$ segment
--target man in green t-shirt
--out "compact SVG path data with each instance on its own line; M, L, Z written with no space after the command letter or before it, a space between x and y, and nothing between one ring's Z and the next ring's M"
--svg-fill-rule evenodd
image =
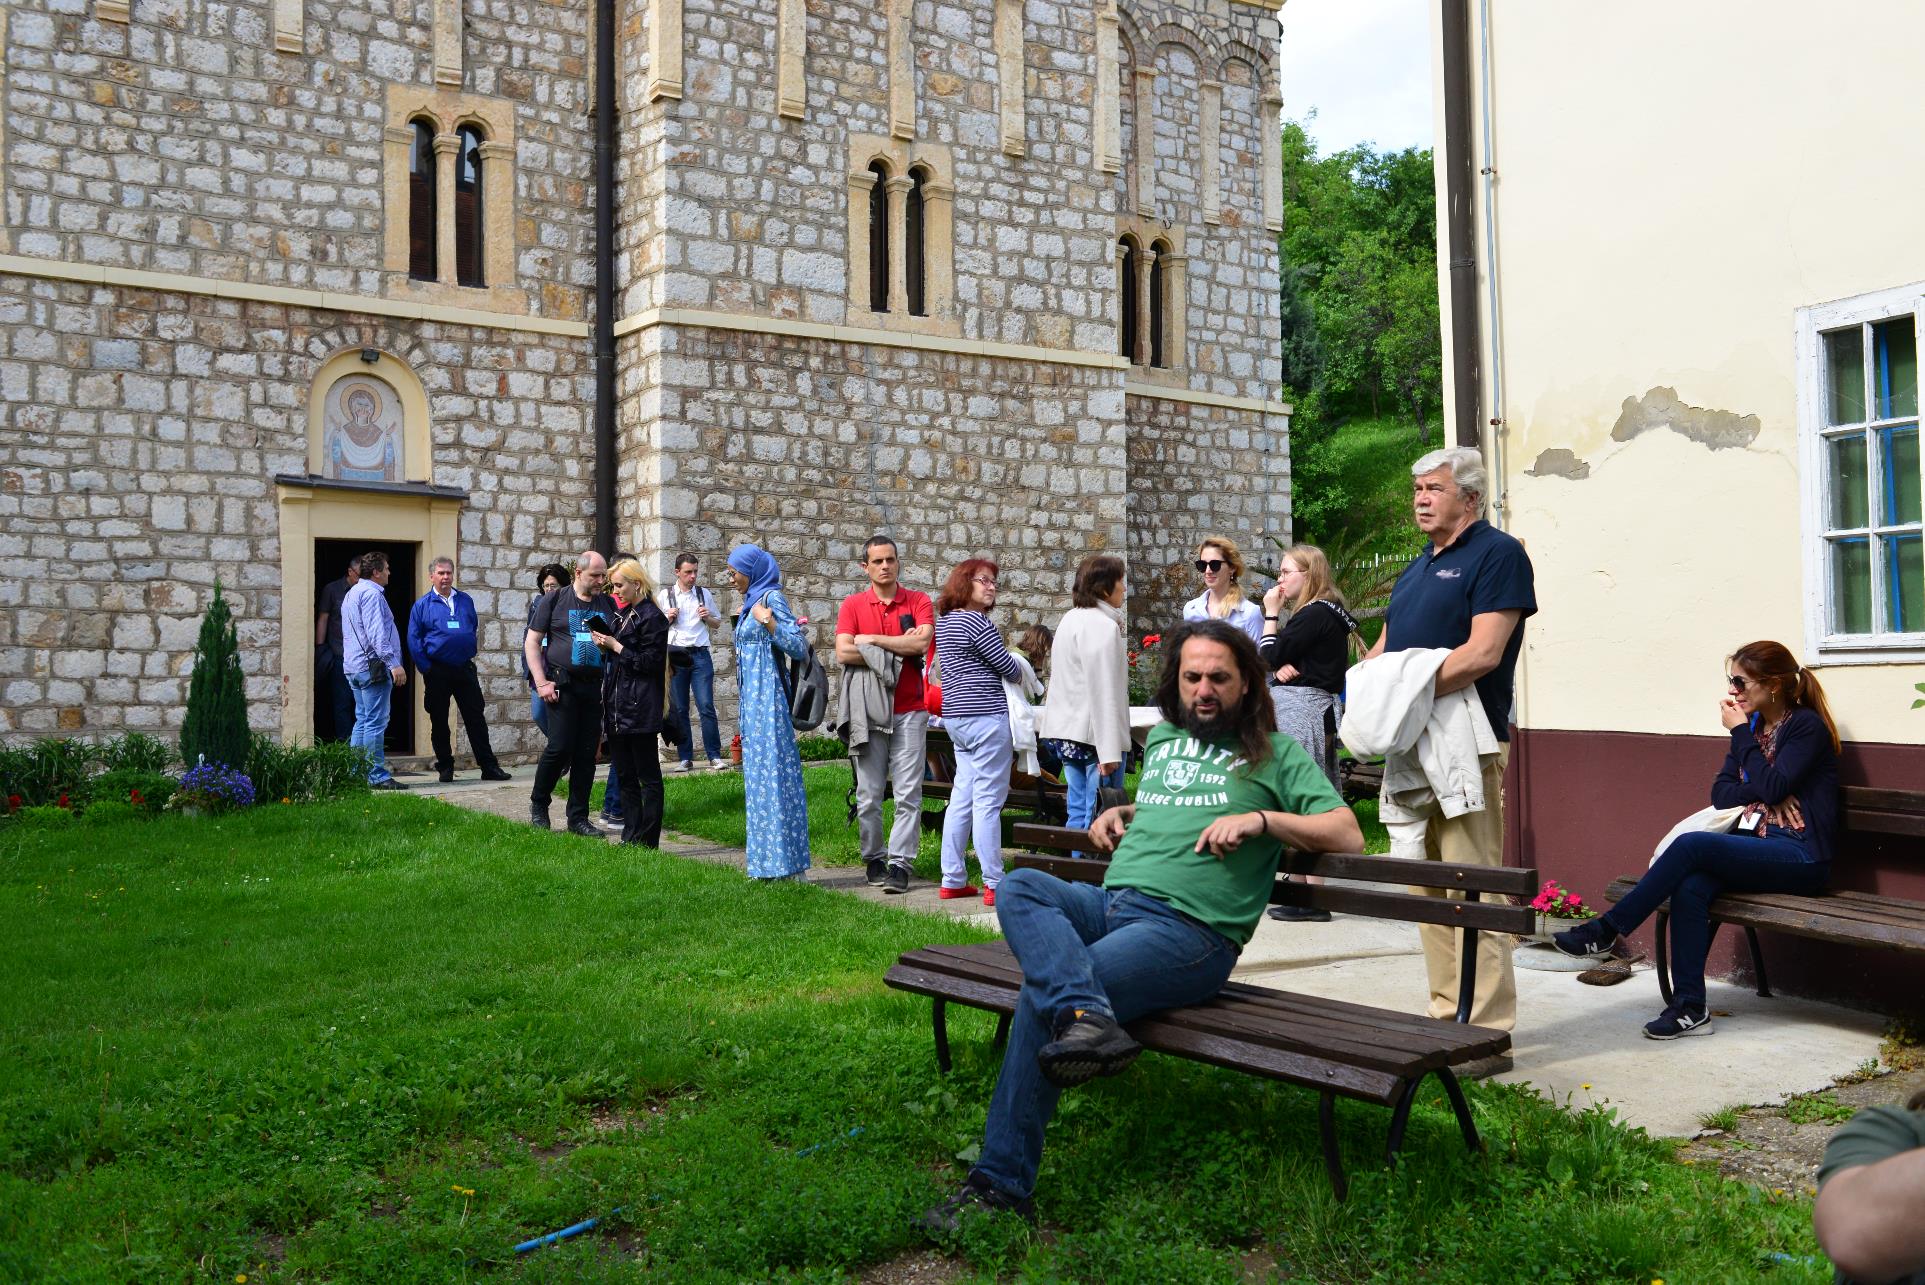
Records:
M1925 1091L1912 1097L1906 1108L1879 1106L1861 1111L1837 1131L1827 1146L1819 1174L1820 1193L1814 1208L1814 1226L1818 1240L1835 1265L1841 1280L1917 1285L1925 1281Z
M1268 903L1283 845L1310 851L1362 851L1359 824L1314 761L1293 739L1275 732L1264 667L1248 635L1221 620L1186 623L1170 636L1156 700L1165 720L1149 737L1134 804L1108 810L1091 827L1092 847L1114 853L1103 886L1066 882L1030 869L1013 870L999 887L998 912L1003 932L1025 975L978 1161L955 1197L923 1216L926 1230L953 1233L968 1209L1008 1209L1028 1217L1048 1123L1061 1089L1125 1069L1141 1050L1122 1025L1147 1014L1205 1000L1220 990Z

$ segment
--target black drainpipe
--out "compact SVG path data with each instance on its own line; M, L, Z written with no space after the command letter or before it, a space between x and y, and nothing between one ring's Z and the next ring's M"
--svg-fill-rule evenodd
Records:
M614 0L596 0L595 133L594 153L595 211L595 296L593 334L596 391L594 429L595 512L594 548L611 556L619 544L616 519L616 475L614 296L615 253L614 240L616 190L615 175L616 103L615 57L616 32Z
M1445 98L1445 175L1451 326L1451 366L1453 374L1455 444L1477 448L1481 443L1481 361L1476 283L1477 268L1472 213L1474 170L1471 124L1472 83L1469 0L1442 0L1442 45Z

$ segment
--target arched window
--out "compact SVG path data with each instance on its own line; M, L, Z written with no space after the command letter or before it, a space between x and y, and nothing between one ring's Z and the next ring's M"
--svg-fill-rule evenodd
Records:
M1135 360L1139 325L1138 308L1138 285L1139 261L1135 240L1126 236L1119 239L1119 322L1120 354L1133 364Z
M869 194L869 254L870 310L876 312L887 312L889 295L889 224L886 186L889 178L889 168L879 160L871 163L867 169L876 177Z
M408 228L409 232L409 275L416 279L435 280L438 272L436 244L438 218L436 207L437 186L433 145L436 128L427 120L415 119L410 125Z
M483 277L483 181L481 149L483 139L479 130L471 125L463 125L457 132L455 200L455 254L457 284L466 287L480 287L485 285Z
M1149 311L1150 343L1149 366L1163 368L1170 364L1166 350L1169 268L1170 244L1159 240L1151 246L1156 258L1151 266Z
M905 221L906 278L908 309L911 315L921 316L928 315L925 303L924 187L929 172L920 166L910 171L913 184L906 196Z

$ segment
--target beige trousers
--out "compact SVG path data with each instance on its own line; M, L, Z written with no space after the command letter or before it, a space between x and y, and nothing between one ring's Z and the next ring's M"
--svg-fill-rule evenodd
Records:
M1426 833L1426 859L1471 865L1498 866L1503 865L1503 777L1511 746L1506 742L1497 758L1485 766L1483 784L1487 805L1484 810L1451 819L1433 812ZM1477 935L1477 958L1474 1001L1470 1013L1470 1023L1508 1031L1514 1028L1516 1017L1516 987L1512 959L1513 937L1481 930ZM1461 930L1439 925L1422 925L1419 929L1428 976L1430 1017L1445 1019L1454 1017L1458 1006ZM1433 896L1449 896L1448 890L1411 888L1412 892Z

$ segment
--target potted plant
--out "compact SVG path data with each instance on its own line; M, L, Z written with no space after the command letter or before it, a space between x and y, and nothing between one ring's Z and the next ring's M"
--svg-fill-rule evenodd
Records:
M1536 939L1548 942L1555 933L1568 930L1587 919L1595 917L1596 911L1586 904L1582 897L1561 887L1555 880L1547 880L1530 904L1538 912Z

